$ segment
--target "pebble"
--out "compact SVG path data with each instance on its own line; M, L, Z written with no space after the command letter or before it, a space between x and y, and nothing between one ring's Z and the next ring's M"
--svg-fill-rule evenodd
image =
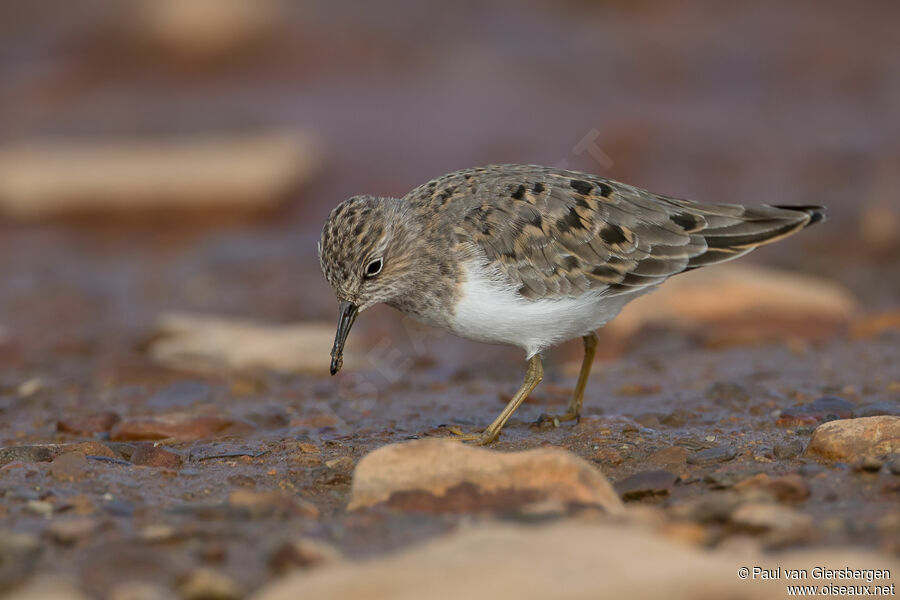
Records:
M854 404L837 396L824 396L812 402L782 410L776 421L777 426L788 427L803 425L814 425L821 422L839 419L848 419L853 415Z
M881 402L877 403L867 404L857 408L853 412L853 417L866 417L887 415L900 416L900 402Z
M113 584L108 593L107 600L173 600L174 596L169 590L160 584L143 581L124 581Z
M111 448L104 444L96 441L88 441L67 445L65 446L68 451L82 453L88 457L103 457L113 459L118 458L118 456Z
M891 473L895 475L900 475L900 456L897 456L890 461L888 466Z
M766 533L766 540L769 544L780 545L789 542L796 542L810 539L814 532L814 521L812 516L792 508L770 503L759 502L743 504L735 509L730 516L730 520L734 525L745 528L758 533Z
M50 462L60 451L60 446L56 444L42 444L38 445L28 445L4 447L0 448L0 466L13 462Z
M245 592L235 580L221 572L205 568L192 571L178 589L182 600L240 600Z
M880 471L884 464L882 461L874 457L868 456L858 460L854 463L853 468L856 471L863 472L876 473Z
M42 516L49 516L54 512L54 507L52 503L44 500L30 500L26 503L25 508L26 512Z
M426 439L386 445L368 454L359 461L354 472L348 511L384 503L403 510L437 513L474 511L488 509L511 511L536 502L553 501L565 504L596 506L616 515L624 509L621 500L604 475L589 463L568 451L556 448L543 448L514 452L503 452L465 445L456 441L440 439Z
M307 537L301 538L283 542L277 545L269 555L268 563L275 573L280 574L299 568L306 568L340 560L342 556L339 550L332 545L324 541Z
M41 573L30 580L23 586L16 589L10 594L4 596L4 600L90 600L87 596L79 591L77 583L68 576L57 574L52 575ZM0 589L3 589L2 582L0 582Z
M100 520L96 519L82 518L77 519L55 520L45 529L44 535L56 543L65 546L72 546L89 539L99 530L102 524Z
M648 456L645 462L650 465L658 466L662 466L667 468L671 468L684 465L690 453L686 448L679 446L669 446L671 447L661 449Z
M212 394L212 387L207 383L200 381L179 381L160 390L146 400L145 406L153 411L169 411L189 409L195 405L211 400Z
M860 459L872 456L883 456L900 452L900 417L892 416L877 416L842 420L825 423L817 427L806 450L807 455L827 460L851 463Z
M58 481L78 481L82 479L88 471L88 466L85 454L78 452L66 452L56 457L50 464L50 473L52 477Z
M811 494L810 485L804 477L798 474L788 474L771 480L766 487L774 493L777 500L781 502L802 502L809 498Z
M751 397L749 393L744 386L731 382L715 382L707 388L705 395L707 399L717 403L732 402L743 404L749 401Z
M131 463L135 465L151 467L157 467L177 469L182 465L183 461L182 457L176 453L161 447L148 443L142 443L137 445L131 457Z
M634 419L637 423L644 427L654 429L659 427L661 423L659 414L654 413L643 413L636 416Z
M142 417L127 417L113 427L110 433L110 439L117 441L131 441L168 439L174 441L192 441L205 438L215 437L235 428L236 422L229 418L211 415L198 415L186 413L170 413L165 415Z
M16 533L0 531L0 590L7 590L18 584L29 576L37 566L43 550L39 540L30 534L22 533Z
M354 462L352 458L348 456L344 456L326 461L325 465L315 470L314 475L316 483L324 485L344 485L350 483L354 466Z
M632 501L652 497L660 497L667 496L674 486L677 476L666 470L650 470L636 473L616 483L615 488L624 501Z
M634 382L624 384L617 389L614 393L621 396L627 396L631 397L651 395L659 392L661 388L658 384L649 384Z
M318 508L310 502L298 496L280 490L258 491L246 489L238 489L231 492L228 499L228 506L243 511L252 519L267 518L286 518L294 516L300 516L316 519L321 515Z
M719 446L701 450L690 455L687 459L687 464L698 465L707 465L729 461L735 458L737 454L736 449L726 446Z
M792 439L776 443L773 450L774 456L778 459L784 460L796 458L802 454L804 447L803 442L797 439Z
M711 486L712 489L728 489L748 480L747 472L728 470L724 471L718 471L707 473L703 476L703 481Z
M113 426L122 419L116 412L107 411L90 415L78 415L58 420L56 427L58 432L69 433L80 435L90 435L96 433L108 432Z
M697 415L691 411L683 408L677 408L661 420L663 424L670 427L681 427L693 420L696 419Z

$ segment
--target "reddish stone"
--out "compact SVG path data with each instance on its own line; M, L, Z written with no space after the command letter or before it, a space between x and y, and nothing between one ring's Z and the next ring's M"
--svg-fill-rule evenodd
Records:
M133 464L141 466L171 468L176 468L180 467L183 461L182 457L178 454L157 446L150 444L139 444L132 455L131 460Z
M809 403L783 410L776 422L778 426L787 427L809 425L815 425L824 421L838 419L847 419L851 417L853 412L853 404L842 398L830 396L826 396Z
M94 441L90 441L65 446L68 450L74 452L80 452L88 456L100 456L108 458L119 458L109 447L102 443Z
M228 502L231 507L247 512L251 518L257 518L266 517L270 518L279 517L283 518L296 515L317 519L320 513L317 507L310 502L300 497L280 490L258 491L243 489L231 491Z
M57 481L78 481L84 476L88 469L87 462L85 454L78 452L67 452L60 455L53 460L50 465L50 473Z
M122 419L117 413L109 411L100 413L88 415L78 415L57 421L57 432L70 433L80 435L88 435L103 432L107 432Z
M798 474L790 474L771 480L766 487L775 494L776 499L782 502L801 502L810 497L810 487L805 478Z
M180 441L192 441L205 438L213 437L235 426L235 421L224 417L207 415L195 415L183 413L171 413L166 415L147 417L126 418L113 427L110 433L110 438L115 441L170 439Z

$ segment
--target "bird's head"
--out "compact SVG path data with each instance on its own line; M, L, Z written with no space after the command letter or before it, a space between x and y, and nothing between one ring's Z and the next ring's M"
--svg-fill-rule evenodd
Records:
M326 278L334 290L340 303L340 312L337 332L332 353L331 373L335 374L341 367L344 343L358 313L375 304L392 301L406 292L415 261L409 242L414 234L404 203L397 199L368 196L355 196L338 205L330 214L323 229L318 249L321 268Z

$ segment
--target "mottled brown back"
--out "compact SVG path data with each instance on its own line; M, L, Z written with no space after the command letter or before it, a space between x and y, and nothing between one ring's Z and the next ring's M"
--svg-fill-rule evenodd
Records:
M589 290L611 295L636 292L655 285L680 272L736 258L761 245L776 241L824 218L823 208L811 206L747 206L727 204L704 204L653 194L641 189L598 176L540 166L494 165L453 172L416 188L404 198L421 211L442 215L441 224L452 228L457 245L469 246L497 265L500 274L517 287L522 295L531 299L577 296Z

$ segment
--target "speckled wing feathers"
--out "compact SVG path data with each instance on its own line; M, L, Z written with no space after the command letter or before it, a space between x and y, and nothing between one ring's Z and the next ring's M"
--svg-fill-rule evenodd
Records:
M823 217L819 207L788 207L703 204L652 194L646 191L597 176L539 166L498 165L454 172L415 189L405 198L425 210L443 213L459 244L471 246L498 267L498 273L518 288L523 296L531 299L578 296L588 291L611 295L635 292L659 284L673 274L738 257L763 244L786 236Z

